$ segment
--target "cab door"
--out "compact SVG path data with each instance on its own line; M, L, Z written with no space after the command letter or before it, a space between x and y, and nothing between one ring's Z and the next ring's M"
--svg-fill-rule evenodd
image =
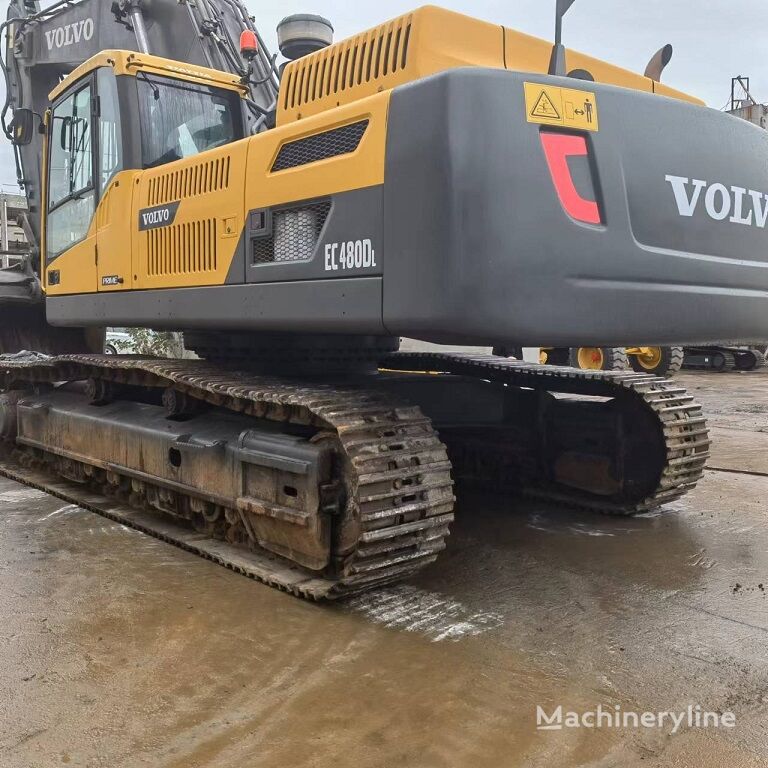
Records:
M89 293L96 291L96 230L93 222L97 198L97 190L94 177L94 140L95 106L94 77L88 76L75 84L55 102L48 117L47 185L44 248L46 291L51 295Z

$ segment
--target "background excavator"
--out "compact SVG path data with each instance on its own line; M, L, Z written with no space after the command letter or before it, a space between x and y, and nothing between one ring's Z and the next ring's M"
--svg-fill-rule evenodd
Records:
M236 0L61 2L42 10L36 2L12 0L6 25L7 132L14 142L30 211L27 229L38 250L24 269L3 278L0 432L8 456L0 470L305 598L338 597L408 577L442 551L453 514L455 480L468 480L494 491L516 490L609 513L633 515L676 499L696 484L708 455L709 438L700 408L685 391L653 376L533 365L489 356L397 353L400 335L439 343L487 345L547 338L556 346L615 345L628 337L658 344L752 337L765 327L768 304L765 217L765 132L705 108L699 101L658 82L670 50L662 49L642 76L564 48L561 21L574 0L558 0L556 45L492 24L428 6L331 45L331 24L317 16L290 17L277 30L287 63L277 70L244 7ZM181 332L200 360L168 360L99 354L98 328L133 325Z

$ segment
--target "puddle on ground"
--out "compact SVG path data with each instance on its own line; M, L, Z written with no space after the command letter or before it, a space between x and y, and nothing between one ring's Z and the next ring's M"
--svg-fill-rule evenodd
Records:
M409 585L400 585L357 596L347 601L346 605L375 623L408 632L418 633L426 636L434 642L455 641L479 635L504 625L502 614L494 612L475 612L455 599Z
M0 493L0 502L14 503L31 500L39 500L51 498L45 492L36 489L20 486L20 487L2 491Z

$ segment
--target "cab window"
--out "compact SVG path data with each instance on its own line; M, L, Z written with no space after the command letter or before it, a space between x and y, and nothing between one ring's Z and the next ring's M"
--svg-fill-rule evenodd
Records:
M140 71L137 76L143 167L148 168L155 167L227 144L242 137L242 117L240 99L237 93L220 88L196 84L146 73Z
M81 240L86 236L94 210L95 198L93 175L92 126L93 117L91 86L90 82L70 94L52 109L49 130L49 160L48 207L46 247L48 260L52 258Z

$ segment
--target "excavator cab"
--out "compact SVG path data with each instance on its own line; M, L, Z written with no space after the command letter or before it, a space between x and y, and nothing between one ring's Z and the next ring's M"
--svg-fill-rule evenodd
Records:
M136 173L187 158L244 138L242 88L223 73L209 73L190 67L184 72L169 72L169 66L154 60L140 62L129 52L106 52L74 72L54 91L46 122L42 273L50 293L79 289L94 290L96 286L84 284L96 276L93 270L68 268L79 263L98 264L100 249L124 252L130 247L132 233L126 218L108 210L108 196L130 200L131 184ZM147 222L169 214L165 211L147 213ZM109 275L104 275L103 287L113 284ZM120 285L126 277L116 274L114 284ZM67 266L65 279L60 264Z

